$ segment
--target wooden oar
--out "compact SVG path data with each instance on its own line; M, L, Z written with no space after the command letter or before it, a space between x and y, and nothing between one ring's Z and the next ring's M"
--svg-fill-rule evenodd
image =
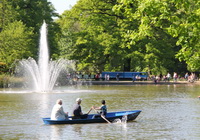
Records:
M92 108L91 107L87 114L89 114L91 112Z
M111 122L106 119L103 115L100 116L106 121L111 124Z
M111 124L111 122L106 119L103 115L100 116L107 122ZM97 113L99 112L97 110L93 108Z

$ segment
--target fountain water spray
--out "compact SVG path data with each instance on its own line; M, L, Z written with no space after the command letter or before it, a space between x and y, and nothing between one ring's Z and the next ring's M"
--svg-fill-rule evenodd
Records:
M39 56L38 63L32 58L27 59L25 60L21 60L19 63L19 67L17 67L18 71L20 71L23 75L25 78L25 85L31 90L39 92L47 92L53 90L53 88L59 75L62 70L67 70L66 67L69 70L74 70L74 65L73 61L66 60L62 59L60 59L56 61L50 61L49 58L49 54L47 36L47 26L45 22L44 22L40 30L40 37L39 52Z

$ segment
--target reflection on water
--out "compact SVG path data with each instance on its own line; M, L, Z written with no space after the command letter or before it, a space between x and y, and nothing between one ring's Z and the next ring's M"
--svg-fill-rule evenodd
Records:
M198 99L200 87L192 85L136 85L132 86L96 86L78 87L73 90L67 90L63 89L64 92L48 93L10 93L0 93L0 139L66 139L70 140L77 139L151 139L200 139L199 126L200 128L200 100ZM82 109L84 113L88 112L91 106L100 106L102 98L106 100L108 111L140 110L143 110L135 121L124 123L114 123L110 124L106 123L100 124L97 123L93 124L58 125L44 125L41 118L50 116L52 108L58 98L63 99L63 103L64 111L71 113L73 105L78 97L83 98L82 105Z
M51 130L50 135L51 133L51 138L57 139L59 139L57 140L62 139L63 135L62 135L64 131L65 127L64 129L64 126L60 125L62 126L56 125L51 125L50 128Z

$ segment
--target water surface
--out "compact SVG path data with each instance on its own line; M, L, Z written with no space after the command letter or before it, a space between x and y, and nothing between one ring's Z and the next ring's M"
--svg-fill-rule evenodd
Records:
M120 139L124 140L135 139L191 139L200 139L200 100L198 99L200 87L192 84L190 85L136 85L122 86L118 85L112 86L82 86L70 88L66 90L66 87L59 88L56 93L43 93L21 92L16 92L14 91L10 92L0 91L0 139L60 139L74 140L75 139L91 140L110 139ZM105 123L65 125L44 125L41 118L50 116L51 110L57 99L59 98L63 99L63 106L65 111L71 113L72 107L78 97L82 98L82 109L85 114L88 111L92 105L100 105L101 100L105 99L108 107L108 111L140 110L143 110L136 120L125 124L109 124Z

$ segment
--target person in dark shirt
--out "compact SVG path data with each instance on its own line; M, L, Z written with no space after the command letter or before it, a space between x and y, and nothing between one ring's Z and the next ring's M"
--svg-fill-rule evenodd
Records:
M82 111L80 104L81 104L82 100L81 98L77 98L76 100L76 104L74 106L73 111L73 115L74 115L72 119L86 119L88 115L89 114L83 114Z

